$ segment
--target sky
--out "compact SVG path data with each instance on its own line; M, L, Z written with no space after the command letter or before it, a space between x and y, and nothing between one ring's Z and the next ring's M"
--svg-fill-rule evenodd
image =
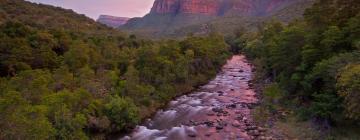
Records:
M72 9L76 12L81 14L85 14L85 15L94 19L97 19L99 15L106 14L104 15L109 15L123 17L141 17L148 13L150 10L154 1L155 0L26 0L32 2L52 5L62 7L66 9Z

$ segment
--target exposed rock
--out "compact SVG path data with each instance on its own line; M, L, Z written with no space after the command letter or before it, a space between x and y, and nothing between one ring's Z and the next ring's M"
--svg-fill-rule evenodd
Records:
M213 116L216 115L212 112L208 112L207 115L209 116Z
M256 130L258 128L255 126L248 126L247 125L246 130Z
M266 129L261 127L258 127L259 132L266 132Z
M260 136L260 134L258 130L252 130L251 133L251 135L256 136Z
M213 127L214 126L214 122L212 121L205 121L203 124L207 125L209 127Z
M197 136L196 132L190 131L186 134L190 137L196 137Z
M216 125L216 129L219 130L223 129L225 127L221 125Z
M236 108L236 104L234 102L233 104L228 105L225 107L229 109L232 108Z
M212 108L212 111L218 113L223 113L224 110L222 108L216 107L217 108Z
M222 91L217 91L217 93L225 93Z
M261 0L155 0L153 7L150 13L153 14L170 14L174 15L183 14L200 14L216 16L226 15L230 14L245 15L264 15L272 12L280 8L290 4L297 0L265 0L267 1Z
M233 127L239 128L241 125L238 121L234 121L232 124Z
M205 136L210 137L212 134L212 132L209 132L205 133Z
M220 1L216 0L182 0L179 7L179 11L180 13L191 14L200 14L213 15L217 15L221 5Z
M151 13L165 14L168 13L176 13L178 9L179 1L180 0L155 0L155 1L151 10Z
M260 136L259 139L260 140L266 140L268 139L264 136Z

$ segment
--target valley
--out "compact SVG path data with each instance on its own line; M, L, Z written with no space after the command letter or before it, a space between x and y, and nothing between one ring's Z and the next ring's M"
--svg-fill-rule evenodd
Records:
M264 133L267 129L256 126L252 119L251 112L250 110L258 103L258 99L251 82L253 74L253 69L246 59L244 55L235 55L224 65L221 72L212 80L207 84L187 95L182 96L170 102L168 106L163 110L157 111L156 115L147 120L142 126L137 126L132 134L121 139L124 140L129 139L133 140L160 139L182 140L187 139L210 139L214 140L231 139L242 139L247 140L256 139L265 140L275 139L271 137L266 137Z
M32 0L0 0L0 140L91 140L119 139L124 140L200 140L204 139L225 140L278 140L287 139L332 140L356 140L360 138L360 1L356 0L158 0L146 4L143 0L131 1L67 1L79 8L69 9L63 1L56 1L60 5ZM144 17L137 17L130 13L124 14L115 12L137 11L140 6ZM110 11L108 15L102 15L101 10ZM111 16L112 12L125 17Z

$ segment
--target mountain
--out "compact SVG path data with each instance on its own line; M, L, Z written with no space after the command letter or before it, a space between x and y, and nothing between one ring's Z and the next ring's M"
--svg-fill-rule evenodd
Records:
M118 27L127 23L127 21L131 18L123 17L118 17L107 15L100 15L98 19L97 18L97 22L104 24L110 27L114 27L114 28Z
M205 30L215 30L227 34L228 30L232 30L239 27L240 25L252 29L262 22L275 18L281 21L287 22L293 19L302 17L303 11L312 4L313 0L155 0L155 1L151 10L147 15L141 18L136 18L130 19L127 23L120 27L122 29L135 34L145 36L150 35L160 37L179 37L184 36L190 33L199 33L208 32Z
M266 0L268 1L260 0L156 0L150 13L151 14L171 14L175 15L182 14L202 14L207 15L218 16L225 15L231 13L235 13L241 15L252 15L263 16L276 10L287 5L297 2L297 0Z

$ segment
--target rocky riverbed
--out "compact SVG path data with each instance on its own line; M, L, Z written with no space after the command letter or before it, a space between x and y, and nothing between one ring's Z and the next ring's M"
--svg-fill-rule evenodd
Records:
M259 102L252 87L251 79L253 73L253 69L244 56L240 55L234 55L223 68L221 73L218 74L215 79L211 81L207 84L201 87L196 91L190 94L182 96L170 102L168 106L165 110L159 110L154 116L141 126L139 126L130 134L120 139L127 140L127 139L134 140L197 140L201 139L208 140L208 139L215 140L246 140L257 139L262 140L273 139L265 136L266 129L256 126L253 122L250 112L253 107Z

